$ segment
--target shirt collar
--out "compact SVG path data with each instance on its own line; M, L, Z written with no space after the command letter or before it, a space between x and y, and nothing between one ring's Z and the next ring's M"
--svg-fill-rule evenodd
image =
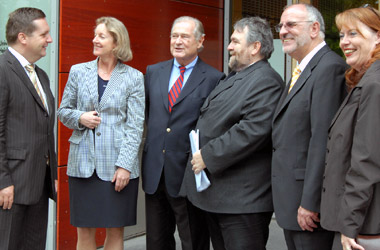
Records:
M299 63L299 67L301 71L303 71L314 56L322 47L326 45L326 43L327 42L323 41L315 47L312 51L307 54L303 60Z
M187 70L194 67L198 59L198 55L192 62L185 66L186 67L186 71ZM176 59L175 57L174 59L174 65L179 68L181 66Z
M31 64L31 63L28 62L21 54L11 47L9 45L8 49L16 58L20 63L22 66L23 67L25 68L25 66ZM34 64L31 65L33 65L34 68Z

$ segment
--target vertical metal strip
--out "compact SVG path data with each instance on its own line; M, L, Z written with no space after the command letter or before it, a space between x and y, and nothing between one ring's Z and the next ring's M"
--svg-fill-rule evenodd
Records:
M230 33L231 21L231 0L224 0L224 33L223 38L224 36L223 43L223 72L227 75L229 71L228 65L229 59L229 54L227 49L229 42Z

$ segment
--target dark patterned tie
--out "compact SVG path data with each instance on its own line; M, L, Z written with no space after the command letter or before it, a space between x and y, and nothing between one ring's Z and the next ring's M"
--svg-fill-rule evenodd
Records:
M176 101L181 91L183 84L184 77L184 73L186 69L183 65L179 67L180 71L180 75L170 90L168 94L169 102L169 112L171 112L172 108Z

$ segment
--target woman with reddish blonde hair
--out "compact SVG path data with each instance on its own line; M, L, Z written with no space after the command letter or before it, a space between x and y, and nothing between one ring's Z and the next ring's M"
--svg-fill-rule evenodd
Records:
M330 126L327 146L326 165L324 177L321 207L321 224L325 229L340 232L342 245L344 250L354 249L365 250L380 249L380 128L380 45L380 13L370 6L346 10L336 16L336 23L340 33L340 46L346 58L346 62L351 67L346 73L346 77L349 93L334 118Z

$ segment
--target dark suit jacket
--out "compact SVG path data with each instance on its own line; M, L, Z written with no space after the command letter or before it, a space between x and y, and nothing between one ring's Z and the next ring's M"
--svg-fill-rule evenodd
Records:
M353 89L342 104L331 124L329 131L326 159L326 165L321 204L321 224L324 228L334 231L338 231L354 239L359 234L380 234L380 155L379 151L380 145L380 84L379 80L380 74L380 61L376 61L368 70L361 80Z
M194 174L190 161L188 162L181 191L195 206L210 212L235 214L264 212L273 211L270 180L271 146L271 123L273 115L284 85L282 79L270 66L266 60L261 60L221 82L211 93L201 109L201 113L196 127L200 133L200 140L201 154L206 166L206 170L212 186L201 192L196 191Z
M143 155L142 172L143 188L146 193L151 194L156 192L161 176L164 171L165 182L167 190L170 196L177 197L182 181L186 165L190 150L189 133L194 128L199 115L199 109L210 92L224 75L198 58L198 60L194 68L170 113L168 110L168 86L173 63L173 59L153 65L147 67L145 83L146 97L146 111L147 135L145 143Z
M14 196L14 202L17 204L33 204L39 201L44 187L45 176L50 180L49 191L51 199L55 197L54 181L56 178L56 160L54 138L55 106L54 99L49 86L49 80L47 75L43 70L36 66L36 72L46 95L49 113L46 110L27 74L17 59L7 50L0 57L0 159L0 189L4 188L11 185L15 185ZM50 160L50 169L46 165L48 156Z
M320 212L320 200L326 148L327 132L330 123L333 117L345 95L345 84L344 73L346 69L346 63L326 45L315 54L302 73L290 93L288 94L289 86L285 89L274 116L272 137L273 145L272 178L273 201L277 221L281 227L290 230L301 230L297 221L297 213L299 206L315 212Z

